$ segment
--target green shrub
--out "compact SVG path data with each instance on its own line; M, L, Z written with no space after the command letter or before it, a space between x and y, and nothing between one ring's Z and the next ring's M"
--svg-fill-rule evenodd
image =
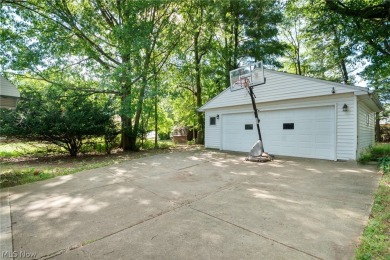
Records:
M106 99L98 101L89 96L83 95L69 90L65 91L60 89L49 88L44 91L37 91L33 89L23 91L22 96L16 110L0 109L0 135L10 137L14 137L25 140L44 141L52 143L68 151L70 155L75 157L81 150L83 143L91 137L103 136L107 134L107 130L114 127L113 118L114 110L111 99Z
M390 143L379 143L377 144L371 148L371 153L374 159L378 159L386 156L390 157Z
M167 149L172 147L175 146L172 141L164 140L166 141L159 141L158 143L158 147L161 149Z
M168 133L161 133L159 132L158 134L159 140L169 140L170 138L170 134Z
M362 152L359 158L359 162L362 163L366 163L371 161L375 161L379 162L382 158L386 157L390 157L390 144L388 143L378 143L373 146L368 147L364 152Z
M390 157L386 155L386 156L383 157L379 159L379 168L382 170L383 174L389 174L390 172Z
M144 141L143 143L140 141L137 142L137 146L143 149L144 150L148 150L156 148L155 145L154 140L147 140L149 139L145 140ZM166 140L163 141L158 141L157 146L157 148L162 149L167 149L175 145L170 141Z

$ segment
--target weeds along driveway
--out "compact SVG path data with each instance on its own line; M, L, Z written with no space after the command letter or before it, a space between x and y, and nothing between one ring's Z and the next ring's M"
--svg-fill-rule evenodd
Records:
M367 220L373 199L372 195L380 178L374 166L360 166L353 162L337 162L283 157L269 163L244 162L244 154L225 153L207 150L186 152L174 152L129 161L119 164L7 189L1 191L2 206L9 202L11 212L13 250L21 257L23 253L37 253L37 259L152 259L351 259L359 237Z

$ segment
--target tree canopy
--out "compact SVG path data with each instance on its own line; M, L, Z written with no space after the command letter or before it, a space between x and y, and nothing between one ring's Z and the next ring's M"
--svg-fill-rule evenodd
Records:
M390 54L389 0L286 0L241 1L231 0L213 1L207 0L173 1L159 0L152 1L106 0L44 0L1 0L0 17L0 73L23 89L34 88L36 92L51 90L71 92L81 96L96 96L87 102L101 104L104 100L113 99L118 105L114 113L121 117L121 128L122 146L124 150L138 150L137 141L142 133L153 130L167 136L174 125L185 125L196 131L198 144L203 142L204 121L203 114L197 112L197 108L229 86L229 71L247 63L261 60L270 67L298 74L349 84L363 84L377 91L383 102L389 102ZM80 109L89 110L76 101ZM67 100L57 99L65 104Z

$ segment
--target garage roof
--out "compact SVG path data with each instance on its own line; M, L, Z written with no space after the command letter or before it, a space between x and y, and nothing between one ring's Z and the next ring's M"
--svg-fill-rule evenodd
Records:
M350 93L357 95L370 95L368 88L348 85L292 74L265 69L264 72L266 79L266 84L257 86L253 89L256 96L256 102L259 103L276 101L292 99L312 97ZM202 112L208 109L231 106L244 105L250 104L251 101L246 90L243 89L231 92L229 87L197 110ZM382 108L376 96L372 94L373 101L378 108L380 111Z

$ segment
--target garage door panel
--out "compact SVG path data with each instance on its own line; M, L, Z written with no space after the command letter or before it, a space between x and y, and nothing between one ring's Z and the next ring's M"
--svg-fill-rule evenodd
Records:
M334 106L323 107L268 111L260 111L259 116L261 121L260 124L265 150L270 153L277 155L298 156L302 157L328 159L335 159L334 141L335 137L335 127ZM253 113L243 113L239 114L223 115L222 150L229 150L249 152L252 146L258 139L255 121ZM283 123L294 123L294 129L283 129ZM245 130L245 124L253 124L253 130Z
M242 114L237 114L223 115L222 120L223 129L222 138L222 150L243 151L249 151L258 138L257 135L255 121L253 113L246 113ZM245 124L253 124L253 130L245 130Z

